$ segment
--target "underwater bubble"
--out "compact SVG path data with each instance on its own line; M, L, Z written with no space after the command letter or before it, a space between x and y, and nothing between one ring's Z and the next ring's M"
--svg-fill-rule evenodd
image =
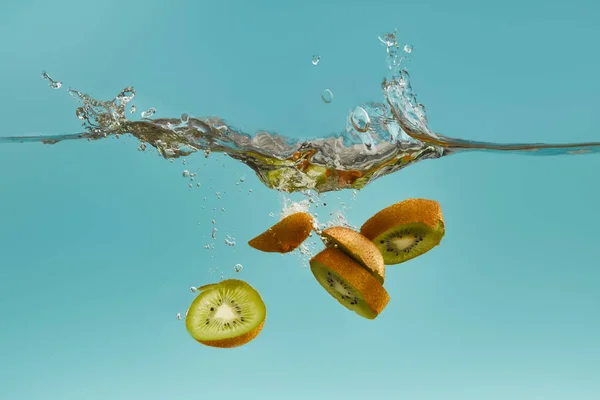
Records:
M316 66L320 61L321 57L318 55L316 54L312 56L312 64Z
M132 105L129 112L131 113L129 114L134 114L136 112L137 108L135 105Z
M213 228L211 236L212 236L212 239L216 239L217 228L215 228L217 227Z
M153 107L147 110L142 112L141 115L144 118L149 118L153 116L156 112L156 109Z
M177 313L176 315L176 319L178 320L182 320L182 318L181 313Z
M325 89L322 93L321 97L324 102L327 103L331 103L333 100L334 96L331 90L329 89Z
M234 267L234 271L239 273L240 272L242 271L243 267L242 265L238 263Z
M183 113L180 118L182 122L186 122L189 121L189 116L187 115L189 114Z
M409 55L413 50L413 46L409 44L406 44L404 47L404 52L408 53Z
M235 238L231 237L230 235L226 235L226 238L224 239L224 243L229 246L234 246L236 245Z
M141 143L138 148L138 151L145 151L147 147L148 146L144 143Z
M351 123L356 130L360 132L367 132L369 129L371 121L369 116L367 112L363 107L357 106L352 112L350 120L351 120Z
M191 288L190 286L190 291L193 293L197 291L198 289L196 287L192 286Z
M182 176L185 177L189 177L190 175L190 174L189 170L185 170L182 172Z

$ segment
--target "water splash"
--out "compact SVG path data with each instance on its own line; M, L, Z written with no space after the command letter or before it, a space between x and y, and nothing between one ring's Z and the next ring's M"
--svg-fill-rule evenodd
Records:
M69 88L69 94L80 103L75 115L82 121L83 133L43 136L0 137L0 143L26 143L37 142L52 144L67 140L96 140L126 134L132 135L140 141L140 150L145 150L148 145L153 146L166 159L176 159L202 150L207 158L212 152L220 152L247 165L254 170L260 181L270 188L285 192L305 192L310 189L318 193L344 189L359 189L379 178L425 159L433 159L465 151L496 151L547 156L600 153L600 143L556 144L504 144L480 142L447 137L433 132L429 128L425 106L418 102L411 85L409 72L402 66L413 51L410 45L400 46L395 31L379 37L386 50L389 75L382 83L382 101L360 104L349 113L344 129L340 133L309 140L287 137L273 132L261 131L250 134L241 131L218 117L197 118L185 114L178 118L151 118L154 108L142 113L143 121L128 121L125 110L127 105L136 95L133 87L124 88L112 101L99 101L84 93ZM57 84L45 74L53 88Z

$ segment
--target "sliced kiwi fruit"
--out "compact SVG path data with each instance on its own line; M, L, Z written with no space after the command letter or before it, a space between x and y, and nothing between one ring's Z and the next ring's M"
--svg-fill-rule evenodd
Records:
M294 250L300 246L309 236L313 228L313 219L311 215L305 212L297 212L286 217L263 233L252 239L248 243L251 247L264 252L271 252L286 253Z
M206 285L199 288L200 293L191 304L186 317L186 329L195 340L207 346L223 348L229 348L241 346L253 340L262 330L266 317L266 307L259 293L246 282L234 279L228 279L218 283Z
M365 268L382 284L384 283L385 273L385 266L382 254L375 244L358 232L346 227L338 226L325 229L321 234L321 238L326 246L332 248L337 248L345 253Z
M367 319L375 319L387 305L390 299L389 295L380 282L362 266L341 250L333 248L327 248L310 259L310 268L316 279L323 288L342 305L348 309Z
M434 200L422 199L407 199L407 200L394 204L378 212L363 224L359 232L372 241L379 249L387 266L401 263L426 253L440 243L445 233L445 227L440 204Z

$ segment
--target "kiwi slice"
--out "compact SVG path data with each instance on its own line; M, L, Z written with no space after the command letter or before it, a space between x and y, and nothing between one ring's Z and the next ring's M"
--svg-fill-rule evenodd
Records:
M246 282L234 279L228 279L218 283L206 285L199 288L200 293L191 304L186 317L186 329L195 340L207 346L223 348L230 348L243 345L254 339L262 330L266 316L266 307L259 293Z
M367 319L375 319L387 305L390 299L389 295L380 282L363 267L341 250L333 248L327 248L310 259L311 271L321 286L342 305L348 309Z
M326 229L322 231L321 237L324 243L327 247L338 248L348 255L365 268L382 284L384 283L385 273L385 266L382 254L374 243L358 232L346 227L339 226Z
M313 228L313 219L311 215L305 212L297 212L286 217L263 233L249 241L248 244L255 249L265 252L271 252L286 253L294 250L300 246L308 237Z
M392 265L402 263L425 253L440 244L445 232L445 228L440 204L434 200L422 199L407 199L407 200L394 204L378 212L363 224L360 230L361 234L374 242L382 254L386 265Z

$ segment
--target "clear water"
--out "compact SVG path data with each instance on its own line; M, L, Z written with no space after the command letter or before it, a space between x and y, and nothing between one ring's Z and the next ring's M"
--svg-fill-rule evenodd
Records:
M486 7L470 2L391 3L315 2L271 4L264 2L107 2L100 4L36 1L4 5L0 18L0 41L4 63L0 63L0 190L0 397L11 399L167 399L200 396L208 398L315 399L597 399L600 365L599 272L597 259L600 156L572 157L568 154L596 153L600 55L593 50L599 36L596 2L509 2ZM440 247L385 274L391 302L379 318L368 322L343 309L322 290L305 266L308 258L324 247L316 234L292 255L261 254L247 245L248 240L284 216L302 209L315 215L319 228L338 225L357 227L380 208L409 197L438 199L445 213L447 233ZM185 315L200 286L229 278L244 279L262 293L268 309L265 329L255 341L237 350L212 349L193 342L184 328ZM395 37L381 34L397 25ZM134 90L114 96L131 84Z
M156 112L154 107L141 112L142 121L132 121L127 118L136 111L135 104L128 105L136 98L133 86L124 89L111 101L102 101L70 88L68 93L82 105L76 109L76 117L83 121L84 133L44 136L21 136L0 138L0 143L41 142L54 145L60 141L77 139L98 140L114 135L131 134L141 142L139 150L145 151L149 145L157 149L164 158L170 159L188 156L202 150L207 156L213 152L220 152L244 163L254 170L261 181L270 188L288 192L314 190L319 193L350 188L360 189L379 177L395 172L420 160L435 158L469 150L490 151L504 151L542 155L586 154L600 152L600 142L568 144L507 144L478 142L441 136L430 130L424 105L419 103L412 87L409 73L402 64L412 51L412 45L399 45L396 31L379 36L380 41L385 45L390 76L382 82L382 97L379 102L358 105L349 112L343 131L315 139L291 138L275 132L260 131L250 134L237 129L219 117L195 118L185 114L177 118L165 118L151 119ZM42 75L55 90L63 84L54 81L44 70ZM325 103L333 102L333 93L325 88L321 97ZM312 63L317 66L320 56L313 56Z

